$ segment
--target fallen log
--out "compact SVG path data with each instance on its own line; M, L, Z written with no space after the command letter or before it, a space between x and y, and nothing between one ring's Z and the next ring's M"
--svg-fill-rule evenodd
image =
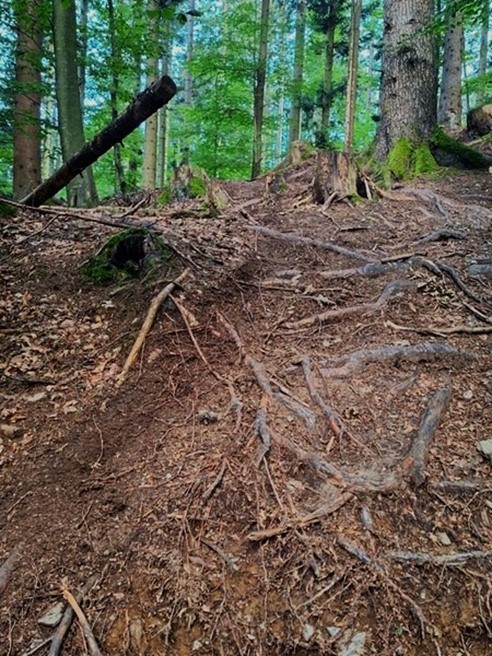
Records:
M75 177L92 164L117 143L120 143L143 122L172 99L178 89L172 79L167 76L163 76L139 94L126 110L66 162L51 176L29 194L21 200L22 204L34 207L41 205L60 191Z

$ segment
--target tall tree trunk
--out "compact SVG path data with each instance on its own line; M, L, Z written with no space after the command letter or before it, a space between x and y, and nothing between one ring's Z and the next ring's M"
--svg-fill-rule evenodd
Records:
M462 18L460 13L451 10L447 18L448 24L444 41L442 73L438 112L438 123L450 129L456 129L461 125L462 111L461 88L461 79L463 47L464 38Z
M413 141L426 140L437 122L437 89L434 36L430 28L433 18L433 0L384 0L383 64L382 69L380 112L381 116L376 138L376 153L379 159L384 160L392 147L400 138L407 138Z
M167 104L158 111L158 159L156 177L156 183L159 188L163 188L166 182L168 163L168 131L169 113L167 110ZM169 75L169 56L170 34L166 34L166 52L160 61L161 75Z
M188 17L187 28L186 61L185 78L185 95L184 93L185 102L188 106L192 105L193 98L192 77L190 66L193 57L194 41L194 15L192 14ZM189 11L194 12L195 10L195 0L190 0Z
M66 161L83 147L85 142L83 126L83 119L76 59L77 47L76 20L75 3L64 0L54 0L54 41L56 89L60 134L63 158ZM68 186L68 201L70 205L80 206L96 202L93 192L93 186L89 181L92 176L91 170L87 169L83 175L73 180Z
M292 98L290 122L290 130L289 143L292 147L292 143L300 138L301 122L301 110L304 58L307 0L297 0L297 6L294 53L294 67L292 89Z
M117 65L120 55L116 40L115 12L113 0L108 0L108 24L110 44L111 80L110 95L111 113L112 121L114 121L118 115L119 78ZM113 148L113 158L115 170L115 193L125 193L127 188L121 157L121 146L118 142Z
M41 5L27 0L15 0L13 7L15 16L17 37L15 61L16 71L16 91L14 105L14 149L13 190L14 198L21 199L41 182L41 147L40 124L41 80Z
M333 64L334 60L335 28L336 28L337 16L340 4L339 0L331 0L327 22L326 37L324 53L324 67L323 90L321 108L321 117L320 134L317 140L320 147L326 146L328 142L329 125L332 95Z
M254 127L253 146L252 169L251 177L255 178L260 174L262 159L262 137L264 110L266 71L268 44L269 14L270 10L270 0L262 0L261 5L260 31L259 42L258 60L256 68L256 76L254 88Z
M144 189L154 189L156 185L157 153L158 125L157 115L155 113L145 122L144 160L143 167L143 185ZM147 60L147 72L146 85L149 86L158 78L158 58L157 54L158 50L159 28L159 4L158 0L148 0L147 9L150 15L149 18L150 24L149 29L149 33L151 53Z
M352 0L350 40L350 44L348 70L347 97L345 120L345 149L348 154L353 152L354 129L356 105L358 63L359 43L361 12L362 0Z
M481 21L481 32L478 73L480 80L479 87L477 93L477 105L483 105L485 98L485 77L487 72L488 50L489 31L490 13L490 0L482 0L483 3Z

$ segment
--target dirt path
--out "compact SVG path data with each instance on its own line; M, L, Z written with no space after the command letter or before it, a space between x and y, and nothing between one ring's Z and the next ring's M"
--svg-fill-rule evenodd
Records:
M59 599L62 578L73 592L97 576L83 606L103 654L373 654L486 656L492 648L492 501L491 462L477 450L477 443L492 437L491 279L472 268L491 259L492 185L490 174L459 174L404 190L405 199L336 206L323 210L307 202L306 189L312 173L308 166L287 175L285 192L265 194L261 183L237 183L227 186L235 207L219 218L203 217L195 205L163 212L148 206L137 215L173 236L186 261L176 260L160 281L144 280L124 289L96 288L80 274L79 266L110 231L83 221L55 220L49 226L35 213L0 222L0 234L6 256L0 263L0 422L0 563L17 547L21 555L0 605L0 655L25 655L54 632L36 622ZM194 271L178 297L183 314L170 302L163 309L126 383L117 390L114 385L153 295L187 266ZM73 625L61 654L85 654L80 630Z

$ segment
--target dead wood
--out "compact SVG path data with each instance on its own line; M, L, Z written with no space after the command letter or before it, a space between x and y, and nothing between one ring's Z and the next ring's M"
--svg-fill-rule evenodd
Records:
M237 564L236 559L231 556L225 552L219 547L214 543L201 537L200 541L217 554L224 562L231 571L235 573L240 569Z
M262 407L260 407L257 412L255 423L255 429L260 438L262 443L257 459L257 466L259 466L270 450L272 441L271 434L267 424L267 419L266 410Z
M75 177L80 174L116 144L121 142L143 122L172 99L177 90L175 83L167 76L163 76L137 96L124 112L100 132L77 153L66 162L57 171L22 200L23 204L37 207L45 202L65 187Z
M476 559L480 560L492 558L492 550L484 551L474 550L476 551L450 553L444 554L433 554L405 551L392 551L386 552L385 557L398 562L409 562L418 565L423 565L428 564L440 566L458 566L467 561Z
M90 656L102 656L102 652L100 651L91 628L86 618L77 601L65 585L63 585L62 590L63 596L72 608L78 619L87 644L87 646Z
M15 567L20 557L20 554L17 548L15 548L4 562L0 568L0 598L2 596L10 581Z
M118 387L122 385L126 378L130 369L136 358L153 324L154 320L159 308L163 302L186 277L190 273L190 269L185 269L174 281L170 283L155 296L151 303L146 317L129 355L119 376L116 383Z
M408 456L410 464L408 470L409 477L413 484L418 487L424 483L426 476L425 469L429 455L429 451L434 434L441 420L442 415L446 409L451 396L451 390L448 388L442 388L435 393L429 402L422 417L418 433L416 438L413 443Z
M203 494L202 497L203 501L206 502L211 498L217 488L221 484L225 472L227 467L227 460L225 457L218 473L214 480Z
M448 480L436 481L431 483L430 486L434 489L456 492L487 492L492 491L492 481L484 479L466 479L456 481Z
M443 337L447 335L460 334L468 334L472 335L481 334L487 334L492 333L492 326L474 326L460 325L448 327L447 328L443 327L436 328L432 327L420 327L402 326L386 320L385 326L397 330L409 332L414 332L420 334L428 334Z
M376 301L369 303L364 303L346 307L335 310L328 310L318 314L310 316L294 322L287 322L284 324L287 329L294 330L310 327L314 325L323 323L344 317L354 315L360 316L369 312L374 312L382 308L388 303L390 299L410 289L416 289L416 282L405 280L396 280L389 283Z
M450 357L470 360L476 357L471 354L463 351L445 342L425 342L421 344L411 345L388 346L375 349L363 349L352 352L341 357L326 362L327 367L322 369L323 376L334 378L341 378L351 376L367 364L377 362L393 363L398 362L418 362Z
M418 246L422 244L433 242L442 241L446 241L451 239L458 240L463 240L467 238L466 234L462 232L446 228L442 228L428 235L406 245L409 247L413 247Z
M309 357L306 356L301 359L301 364L310 396L313 400L321 409L323 413L326 417L329 425L334 434L338 436L345 431L345 426L340 416L332 409L330 405L325 402L317 391L313 379L310 361Z
M325 517L336 512L350 500L353 498L353 494L349 492L344 492L333 502L325 504L313 512L298 519L293 521L288 521L278 526L258 531L254 531L248 534L247 539L252 542L257 542L284 534L292 530L296 530L301 529L318 522Z
M328 271L320 271L315 273L323 278L328 279L343 279L360 276L375 277L391 271L395 271L399 269L408 267L408 263L404 262L389 262L385 263L381 262L371 262L360 267L336 270Z
M68 603L67 607L59 624L55 632L52 637L50 649L47 656L59 656L63 643L72 623L74 616L74 611ZM80 604L85 596L88 594L97 581L97 576L91 576L79 592L75 596L77 603Z
M315 203L329 207L334 201L357 195L357 170L353 162L353 158L347 153L332 151L327 152L319 151L317 154L315 174L313 185L313 199Z
M331 242L319 240L311 237L302 236L295 233L284 233L265 226L246 226L247 229L265 236L291 243L295 245L316 247L336 253L351 258L368 262L373 262L377 260L373 255L367 255L361 251L357 251L340 246Z

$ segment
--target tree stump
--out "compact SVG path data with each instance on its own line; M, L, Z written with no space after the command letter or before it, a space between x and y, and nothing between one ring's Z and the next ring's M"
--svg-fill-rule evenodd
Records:
M325 152L320 151L317 156L316 169L313 191L314 200L317 204L330 205L335 201L343 199L357 194L357 171L351 157L347 153L331 151Z

